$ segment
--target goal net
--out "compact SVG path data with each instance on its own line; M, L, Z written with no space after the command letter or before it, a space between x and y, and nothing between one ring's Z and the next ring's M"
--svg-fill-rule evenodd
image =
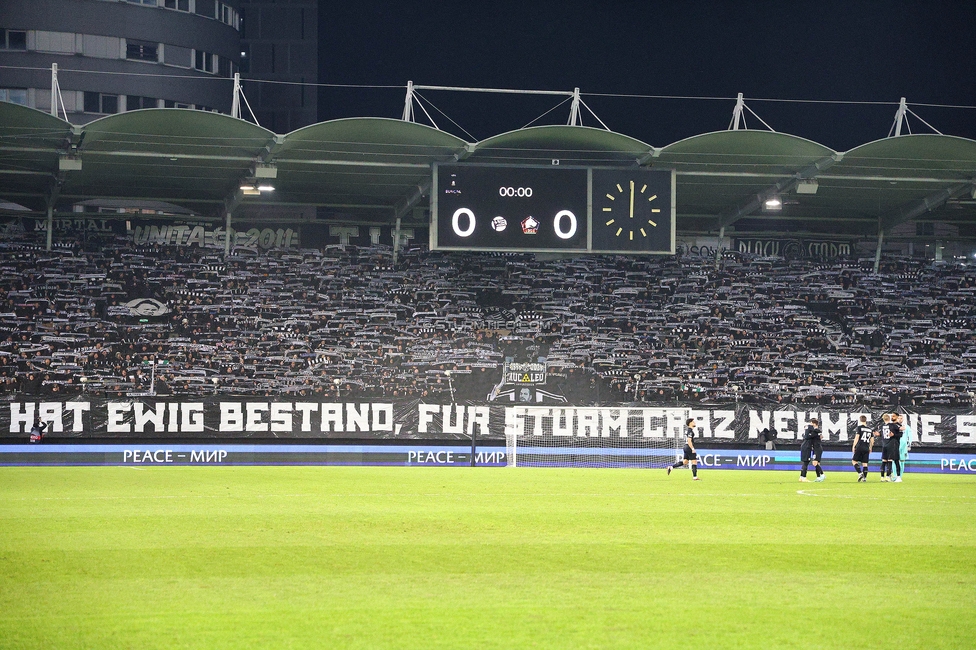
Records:
M505 428L507 465L513 467L663 468L673 463L684 443L683 430L687 409L637 408L571 408L521 407L509 410Z

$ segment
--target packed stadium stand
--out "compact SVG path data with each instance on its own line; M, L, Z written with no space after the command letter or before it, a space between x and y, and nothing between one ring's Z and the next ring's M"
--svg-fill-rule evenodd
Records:
M871 406L971 405L969 383L976 371L976 267L909 257L884 259L879 274L872 273L873 259L795 260L726 253L719 263L693 256L657 257L583 256L546 260L525 254L447 253L418 248L401 251L395 266L391 247L334 246L263 253L238 252L227 258L215 249L137 245L120 235L93 245L66 242L48 252L34 234L18 234L0 240L0 386L4 394L121 396L142 394L209 395L291 394L319 399L421 399L429 401L485 401L493 397L505 360L542 361L557 392L574 404L765 401L830 405L856 402Z

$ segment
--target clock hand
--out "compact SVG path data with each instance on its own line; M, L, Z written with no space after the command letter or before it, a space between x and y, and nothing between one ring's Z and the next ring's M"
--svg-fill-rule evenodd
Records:
M629 217L633 219L634 213L634 209L635 187L634 182L632 179L630 182L630 208Z

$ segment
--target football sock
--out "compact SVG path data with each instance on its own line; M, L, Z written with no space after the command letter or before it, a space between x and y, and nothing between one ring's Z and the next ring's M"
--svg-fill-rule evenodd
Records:
M670 467L674 468L679 468L683 466L683 462L677 462Z
M819 478L824 473L821 466L818 464L814 466L816 473L816 474Z
M896 458L893 462L895 466L895 472L896 476L900 477L902 472L901 461L897 459Z
M866 479L868 475L868 465L869 464L865 463L862 466L862 474Z
M855 463L853 466L855 470L856 473L861 474L862 472L862 467L860 463Z
M805 462L803 462L800 474L801 477L806 477L808 469L809 463L809 461Z
M692 472L694 477L697 477L697 464L692 464L691 466Z

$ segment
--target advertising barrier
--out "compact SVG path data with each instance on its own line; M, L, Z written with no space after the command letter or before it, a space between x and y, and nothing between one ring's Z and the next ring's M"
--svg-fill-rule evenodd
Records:
M460 444L323 444L315 445L281 444L246 445L180 444L170 445L152 444L134 445L100 444L0 445L0 466L133 466L144 467L167 466L278 465L445 467L503 467L508 465L504 446L476 445L472 459L472 447ZM779 470L798 471L800 467L799 450L767 451L751 449L708 448L698 447L699 467L704 470ZM976 455L912 452L905 466L906 473L937 473L949 475L976 475ZM825 452L821 464L831 476L845 474L855 477L848 452ZM872 476L880 469L880 452L871 456ZM620 449L589 449L590 454L618 453Z

